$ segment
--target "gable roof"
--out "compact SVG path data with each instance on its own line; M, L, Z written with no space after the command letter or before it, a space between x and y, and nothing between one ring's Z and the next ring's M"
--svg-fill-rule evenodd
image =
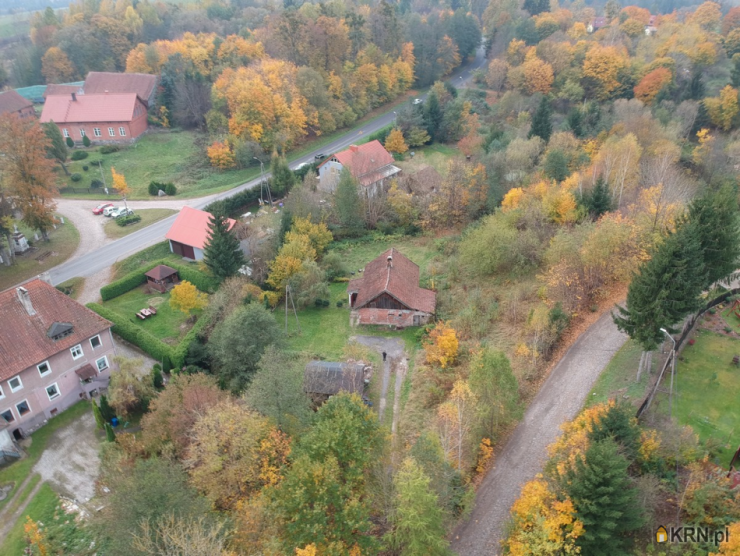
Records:
M169 277L173 275L177 274L178 271L168 266L164 265L158 265L144 275L155 280L161 280Z
M12 112L17 112L25 108L33 106L33 103L13 90L9 90L4 92L0 93L0 114Z
M57 124L68 123L103 122L131 122L134 118L134 112L137 102L137 95L133 93L124 94L76 95L74 101L71 94L47 96L40 119L41 123L52 121Z
M98 72L89 72L84 84L85 94L124 93L135 93L148 107L148 102L155 89L157 82L157 76L148 74L134 73Z
M49 96L66 95L71 95L71 93L77 93L84 94L83 90L82 85L74 84L48 84L42 96L45 98Z
M209 235L209 221L212 215L210 213L193 208L188 206L184 206L164 238L200 249L204 248ZM229 218L229 231L236 224L235 220Z
M357 363L344 363L320 361L312 361L307 364L304 373L304 391L309 393L329 395L333 395L342 391L350 393L362 392L364 385L364 366Z
M11 378L25 369L41 362L60 352L110 328L113 324L72 299L52 286L39 279L35 279L22 285L27 291L35 314L30 316L19 298L18 288L13 288L0 293L0 380ZM50 338L47 333L55 323L68 323L73 326L72 333L56 341Z
M359 180L363 185L367 185L363 179L375 173L394 162L392 155L388 152L378 140L374 140L362 145L351 145L347 150L336 153L323 162L322 165L329 160L335 159L341 164L349 170L353 177Z
M598 16L600 17L594 17L591 21L591 26L595 29L599 29L604 27L608 25L608 21L606 17L602 16Z
M391 248L366 265L362 277L351 281L348 286L349 291L357 291L357 298L353 306L354 309L360 309L366 306L373 300L385 292L410 309L430 313L434 313L436 305L436 292L419 287L419 267L395 248Z

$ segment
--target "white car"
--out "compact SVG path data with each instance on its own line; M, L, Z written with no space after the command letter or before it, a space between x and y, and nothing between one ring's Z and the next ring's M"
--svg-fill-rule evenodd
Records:
M419 98L417 98L413 100L413 104L416 105L422 104L423 103L423 99Z
M108 207L106 207L103 211L103 215L107 217L110 217L112 212L116 211L121 207L116 207L112 205Z
M115 209L110 213L110 217L115 218L128 215L133 214L133 210L125 208L126 207L119 207Z

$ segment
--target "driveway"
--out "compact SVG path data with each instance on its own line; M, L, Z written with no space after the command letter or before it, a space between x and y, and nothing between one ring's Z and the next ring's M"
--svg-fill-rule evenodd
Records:
M404 345L403 341L397 338L366 336L359 335L349 339L371 348L381 354L386 352L386 358L383 364L383 373L381 387L381 394L378 406L378 416L381 423L383 422L387 401L387 395L392 368L396 368L400 361L404 359Z
M576 416L597 379L613 356L627 340L627 336L617 330L610 313L606 313L578 338L552 371L507 443L497 457L495 466L488 474L478 490L474 509L467 521L459 525L452 537L452 550L462 556L489 556L502 553L500 545L511 507L519 495L523 484L531 480L541 471L547 459L547 447L560 435L560 426Z

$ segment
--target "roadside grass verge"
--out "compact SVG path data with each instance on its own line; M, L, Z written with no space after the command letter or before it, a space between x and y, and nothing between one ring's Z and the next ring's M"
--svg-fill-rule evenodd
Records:
M156 222L174 214L178 211L171 209L166 209L157 208L153 209L143 209L134 211L142 218L139 222L125 226L119 226L114 219L109 219L104 225L104 231L109 238L118 239Z
M140 251L126 258L116 262L113 266L113 273L111 281L118 279L138 269L148 263L162 259L169 259L175 261L182 261L182 257L173 254L170 250L168 240L151 246Z
M76 300L82 291L84 287L85 282L85 278L81 277L76 277L68 280L57 285L56 288L72 298Z
M631 402L641 401L650 383L650 378L647 372L643 372L640 381L636 381L637 373L642 352L642 347L636 342L629 339L613 357L598 379L585 402L586 407L605 402L613 398L625 399L625 394ZM652 373L657 372L657 356L653 353Z

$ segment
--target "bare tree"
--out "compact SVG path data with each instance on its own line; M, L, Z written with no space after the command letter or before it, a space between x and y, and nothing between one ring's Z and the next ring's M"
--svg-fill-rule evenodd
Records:
M228 533L222 523L204 518L194 519L181 518L170 514L159 519L152 523L148 520L142 521L140 528L141 533L134 535L133 546L144 554L155 556L201 556L205 555L220 556L225 556L231 553L226 549Z

